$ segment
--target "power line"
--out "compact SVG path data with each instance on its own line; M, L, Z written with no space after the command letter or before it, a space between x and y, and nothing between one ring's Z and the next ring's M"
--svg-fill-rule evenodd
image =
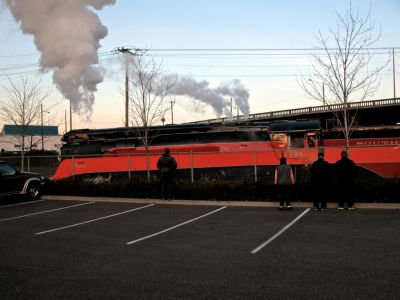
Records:
M248 52L257 51L323 51L327 50L332 51L338 51L340 48L326 48L328 49L322 48L169 48L141 49L139 48L126 46L125 48L129 48L154 52L208 52L220 52L225 51L229 52L240 51L250 51ZM385 50L400 49L400 47L368 47L362 49L369 50Z
M41 54L37 53L35 54L22 54L6 55L0 55L0 58L5 58L20 57L36 56L38 56Z
M310 57L313 53L299 53L299 51L323 51L326 49L318 48L174 48L168 49L166 48L154 49L126 48L122 47L115 50L101 52L98 54L100 58L99 64L103 62L109 57L121 52L120 50L127 50L133 49L136 55L146 55L147 52L153 52L155 56L187 58L192 59L208 59L215 58L219 59L224 58L246 58L250 57L260 59L271 57L275 60L278 59L283 59L287 60L295 58L301 58ZM4 74L0 73L0 77L6 77L32 73L41 71L38 63L27 63L25 64L3 65L0 72L8 72ZM374 48L365 48L365 50L378 51L386 50L387 52L378 52L372 54L376 55L389 54L389 52L400 48L400 47L376 47ZM227 66L220 66L214 65L211 67L220 68L263 68L259 65L255 66L243 65L238 66L233 65ZM296 75L243 75L246 77L287 77ZM0 56L1 57L12 57L31 56L34 54L23 54L11 56ZM214 77L232 77L235 75L211 75ZM285 65L285 67L305 67L306 65ZM18 72L12 72L19 70L30 69L37 66L37 69ZM269 68L273 67L276 68L280 65L273 64L264 67ZM199 67L199 65L189 65L186 67ZM268 52L282 52L280 53L266 53ZM235 52L248 52L246 53L233 53ZM337 50L334 47L329 50ZM264 52L262 53L253 53L255 52ZM394 54L398 56L398 52Z
M16 72L12 73L0 74L0 77L7 77L12 76L25 74L34 73L40 72L40 69L35 70L22 72Z
M273 52L271 51L285 52L302 51L300 52L309 51L338 51L338 48L278 48L153 48L155 49L147 48L139 48L132 46L124 46L119 49L125 49L137 52L179 52L177 53L186 52L253 52L257 51L264 52ZM390 51L394 49L396 50L400 50L400 47L367 47L369 48L362 48L367 51L372 51L385 50ZM0 55L0 59L1 58L25 57L30 56L39 56L42 54L38 53L32 54L33 53L29 54ZM118 48L116 49L100 52L98 52L98 56L103 56L114 55L118 52Z
M19 69L35 67L39 67L39 64L37 63L34 63L30 64L24 64L6 65L0 65L0 71L6 71L10 69Z

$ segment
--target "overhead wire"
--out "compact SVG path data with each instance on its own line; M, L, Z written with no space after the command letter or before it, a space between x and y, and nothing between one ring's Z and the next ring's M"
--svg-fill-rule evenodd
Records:
M329 50L335 51L335 48L326 49L318 48L192 48L179 48L141 49L133 48L133 50L140 50L145 53L150 52L156 56L169 58L174 57L193 59L209 59L213 58L236 59L241 58L250 59L262 59L272 57L276 62L276 59L302 59L313 56L313 52L303 53L306 51L311 51L318 52L318 56L324 56L324 51ZM312 64L294 64L280 65L274 64L262 66L258 65L242 65L219 65L207 63L203 65L165 65L169 67L204 67L216 69L233 68L249 69L274 68L306 67ZM33 73L41 71L38 63L24 63L26 64L0 65L0 77L7 77ZM238 75L232 74L228 75L212 74L196 74L196 77L204 76L205 77L235 77L239 76L246 77L283 77L298 76L295 74L252 74ZM111 57L118 53L114 50L109 50L98 53L99 59L99 63L114 64L119 63L110 61ZM400 49L400 47L376 47L374 48L366 48L367 51L380 51L373 53L375 55L383 55L388 54L395 49ZM16 55L6 55L0 56L0 58L8 57L37 56L40 54L18 54ZM396 57L400 54L395 52ZM378 61L372 62L378 64ZM38 68L34 70L30 69ZM21 70L28 69L25 71Z

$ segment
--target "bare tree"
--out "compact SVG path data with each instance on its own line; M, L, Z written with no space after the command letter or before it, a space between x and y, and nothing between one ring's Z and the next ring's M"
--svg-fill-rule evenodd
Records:
M388 63L375 67L371 66L372 59L376 53L370 47L379 39L380 34L374 35L375 27L373 23L369 12L366 17L362 17L359 13L354 11L350 2L349 10L344 17L337 13L337 28L334 30L330 28L328 37L325 37L320 31L317 37L317 41L319 45L316 50L321 50L312 54L312 74L300 78L299 83L307 95L314 99L322 102L330 108L334 103L336 108L332 110L335 115L346 142L346 149L349 150L349 139L356 123L356 111L352 115L349 110L349 102L354 101L363 101L368 97L372 97L379 85L379 73Z
M27 133L27 129L29 125L40 124L41 120L42 107L41 106L44 100L50 96L50 90L42 88L41 79L30 79L26 77L22 77L17 83L9 78L9 86L3 86L7 96L0 104L0 119L9 124L16 125L18 129L17 137L20 142L21 156L22 156L21 163L21 169L24 170L24 160L25 152L27 149L26 143Z
M170 110L168 103L171 100L168 94L174 83L174 81L171 76L165 76L161 63L156 62L154 58L137 54L136 56L130 56L131 60L129 66L129 102L130 106L129 111L131 117L138 129L138 133L141 141L145 149L146 157L147 175L148 181L150 178L149 153L148 148L151 142L151 138L149 134L150 127L158 122L163 120L166 112Z

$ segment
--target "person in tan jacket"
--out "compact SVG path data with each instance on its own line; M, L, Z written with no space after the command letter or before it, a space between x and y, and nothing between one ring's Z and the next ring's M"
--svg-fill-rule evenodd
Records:
M275 178L274 182L278 187L278 192L280 204L279 209L282 210L284 209L284 205L286 204L286 209L291 211L291 187L294 183L294 178L292 169L290 165L286 164L286 158L282 157L280 160L280 165L276 168L275 173Z

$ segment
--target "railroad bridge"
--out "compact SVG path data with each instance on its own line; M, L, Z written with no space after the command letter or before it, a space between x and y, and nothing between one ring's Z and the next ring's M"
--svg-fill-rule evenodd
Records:
M286 110L252 114L247 116L242 115L232 118L226 117L172 125L171 124L151 126L149 132L149 136L162 134L169 135L183 134L194 132L206 132L220 126L233 126L242 125L246 126L259 125L268 125L271 121L288 120L319 120L323 129L330 129L336 126L336 122L335 113L340 113L344 109L344 104L329 105L309 107ZM385 99L357 102L352 102L347 104L348 109L353 115L357 113L356 118L358 126L363 127L389 127L394 126L398 128L400 124L400 98ZM77 129L64 134L63 139L64 143L75 143L73 142L86 143L97 142L103 150L108 142L119 140L121 145L125 145L124 140L131 139L138 139L138 134L137 127L119 128L93 129Z
M282 120L315 119L321 120L321 125L328 129L331 120L335 119L335 113L340 113L345 107L347 105L348 109L352 114L357 113L357 125L364 126L399 125L400 121L400 98L391 98L389 99L374 100L358 102L351 102L347 104L336 104L309 107L269 112L252 114L247 116L241 115L231 118L226 117L193 122L188 123L191 124L215 124L215 125L227 123L255 123Z

